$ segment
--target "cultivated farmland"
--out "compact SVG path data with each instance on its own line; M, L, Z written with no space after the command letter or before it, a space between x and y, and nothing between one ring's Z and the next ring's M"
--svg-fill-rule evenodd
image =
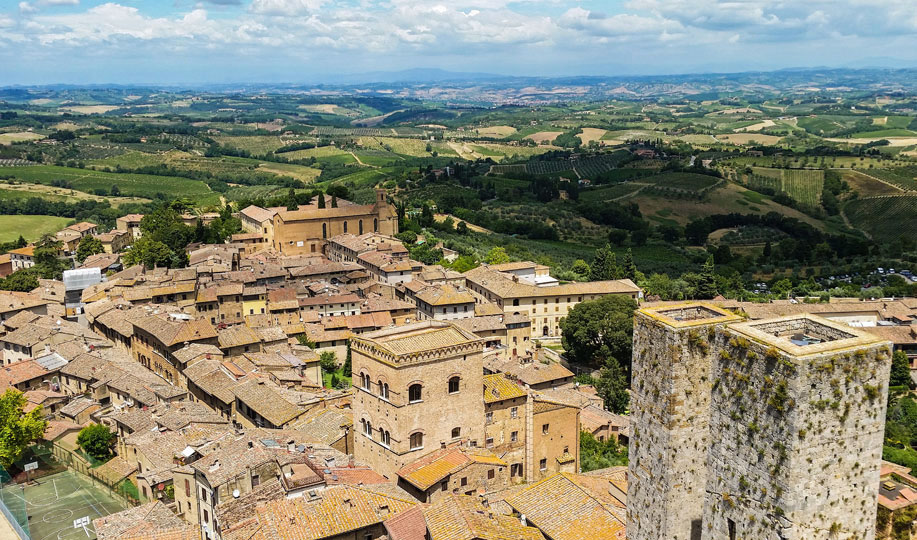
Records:
M0 242L7 242L16 241L21 234L28 241L33 241L37 240L45 233L51 234L63 228L68 222L73 221L69 218L52 216L37 215L0 215Z
M853 200L844 206L844 213L853 226L871 235L874 240L881 241L890 241L903 237L911 239L917 237L917 195L900 195L896 196L871 197Z

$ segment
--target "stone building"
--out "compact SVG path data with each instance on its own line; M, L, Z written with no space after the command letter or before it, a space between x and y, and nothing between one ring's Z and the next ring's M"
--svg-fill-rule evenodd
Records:
M368 464L375 470L391 478L405 465L445 444L461 441L480 446L484 440L484 405L482 397L482 342L478 337L447 322L426 321L365 334L351 339L351 348L354 383L353 409L355 430L354 454L357 459Z
M888 344L861 330L808 314L745 322L730 313L708 305L692 304L638 310L635 320L627 538L692 540L703 538L821 539L842 538L874 539L879 468L885 417L885 400L891 356Z
M398 233L398 224L395 209L387 200L385 190L377 190L375 203L368 205L358 205L338 199L336 208L331 207L330 200L326 201L325 208L318 208L317 204L301 206L295 211L279 210L272 216L269 237L275 250L284 254L322 253L327 240L334 236L349 233L361 235L367 232L374 232L392 236ZM264 230L266 223L261 226Z

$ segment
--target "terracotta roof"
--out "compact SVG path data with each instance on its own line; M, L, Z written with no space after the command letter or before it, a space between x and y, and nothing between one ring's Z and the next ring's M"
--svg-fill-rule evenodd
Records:
M43 299L39 296L35 294L22 292L0 291L0 313L5 313L27 309L44 305L48 305L49 301Z
M416 506L399 513L385 521L383 524L390 540L425 540L426 536L427 528L423 513L423 508L420 506Z
M263 383L263 381L249 380L234 387L233 391L237 398L261 416L276 426L282 426L305 412L286 400L281 394L274 390L272 386Z
M431 540L545 540L539 529L522 525L518 518L494 513L477 498L471 496L450 494L422 511ZM555 507L551 506L552 511L562 514ZM599 537L590 536L594 539ZM598 531L594 530L593 535Z
M540 287L520 281L514 280L512 275L497 271L486 265L482 265L465 273L466 279L480 287L491 292L501 298L520 298L549 296L623 294L637 294L640 290L630 279L618 280L568 283L547 287Z
M485 361L485 367L491 371L505 373L517 379L525 384L534 385L571 378L575 375L560 363L550 360L543 351L537 350L524 357L507 355L503 356L490 356Z
M396 356L476 342L480 339L452 324L440 322L425 321L390 329L382 330L361 335L360 339L371 341L381 348Z
M481 332L505 331L506 327L504 320L504 315L500 315L478 316L461 319L457 319L452 322L457 325L472 333Z
M86 222L81 222L68 226L67 229L73 230L81 233L85 232L97 227L97 225L92 223Z
M485 403L492 403L509 399L525 397L527 393L519 385L502 374L491 374L483 376L484 399Z
M49 441L53 441L64 434L73 431L79 431L83 427L69 420L50 420L44 434L43 434L42 438Z
M260 223L262 222L271 220L276 213L276 211L266 209L255 205L251 205L239 211L242 215L252 220Z
M416 294L417 299L430 305L434 306L438 306L460 304L472 304L476 301L474 297L468 290L460 289L448 284L441 284L426 287Z
M281 539L316 540L333 537L381 523L388 518L413 506L413 502L375 491L369 486L337 486L324 489L319 500L311 501L303 497L292 499L282 499L270 502L258 507L255 511L259 527L250 540L277 540Z
M298 303L300 307L315 305L328 305L354 303L359 304L361 300L357 295L350 293L352 294L330 295L324 295L299 299Z
M34 252L35 246L28 246L12 250L7 253L26 256L30 257L34 256Z
M171 346L183 342L199 341L218 337L217 332L209 322L203 319L187 321L171 321L157 315L151 315L130 321L133 325L146 331L167 346Z
M507 497L506 501L516 511L525 515L529 521L553 540L595 540L597 531L603 531L601 538L625 540L625 513L620 502L608 492L607 481L603 492L601 479L569 473L557 473Z
M398 476L418 488L424 491L437 484L450 475L463 469L473 463L485 463L500 466L508 465L488 450L482 449L470 450L455 445L444 449L439 449L408 464L397 471Z
M53 373L40 365L34 360L30 359L10 364L0 367L0 393L7 388L35 379L41 378Z
M162 502L156 501L93 520L93 526L98 540L137 540L141 539L172 540L199 540L200 534L198 527L186 522L177 516Z
M219 330L218 335L219 346L223 349L248 345L259 344L261 341L260 337L255 331L244 325L235 325Z

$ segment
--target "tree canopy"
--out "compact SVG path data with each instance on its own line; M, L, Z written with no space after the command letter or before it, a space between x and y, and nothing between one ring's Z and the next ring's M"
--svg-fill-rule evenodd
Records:
M84 261L90 256L104 252L102 241L92 236L86 236L80 240L77 250L76 255L77 260L82 263Z
M637 302L628 296L620 295L606 295L598 299L582 302L573 307L560 323L563 346L573 361L595 367L605 367L609 358L615 358L628 375L630 371L633 331L633 313L637 306Z
M78 445L90 456L97 460L101 461L105 460L111 456L111 449L115 439L115 435L108 426L101 424L91 424L82 429L79 433L77 439Z
M23 410L27 400L22 393L17 390L10 388L0 398L0 463L7 469L20 458L28 446L43 435L47 427L47 422L44 418L42 407L37 407L26 414Z

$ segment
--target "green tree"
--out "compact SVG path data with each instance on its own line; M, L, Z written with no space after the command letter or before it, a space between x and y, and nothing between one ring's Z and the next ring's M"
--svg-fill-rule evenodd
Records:
M342 373L346 376L351 376L352 372L352 356L350 343L348 340L347 346L345 360L343 365L341 369Z
M597 281L619 279L623 276L623 269L617 264L616 255L612 250L610 245L606 244L605 246L597 250L590 268L589 280L593 281Z
M320 366L322 370L328 373L332 373L338 369L337 359L335 353L331 351L325 351L320 354Z
M562 343L569 357L575 362L596 367L605 366L609 358L617 358L628 374L630 369L633 333L633 314L637 306L636 301L628 296L620 295L606 295L598 299L582 302L573 307L561 321Z
M459 256L459 257L449 265L452 269L460 273L464 273L470 270L479 266L478 262L472 256L468 255Z
M629 403L629 398L627 378L620 364L613 356L607 359L605 367L600 370L600 374L595 384L597 394L603 399L605 409L618 414L624 414L627 410Z
M580 438L580 453L582 472L586 472L616 466L623 466L628 464L628 455L626 446L622 446L617 443L616 439L610 438L604 441L600 441L587 431L582 431Z
M626 279L636 280L638 271L633 258L632 250L628 248L623 257L621 266L623 271L623 277L628 278Z
M590 272L590 266L582 259L576 259L571 268L572 272L581 277L585 278L589 276Z
M318 209L322 209L326 208L326 204L325 197L324 193L319 193L318 196L318 203L317 207Z
M711 254L707 259L703 266L701 271L694 286L694 297L697 299L712 299L717 295L716 280L714 269L714 264L713 257Z
M790 293L793 287L792 282L789 278L783 278L775 283L771 288L772 292L779 297L787 297Z
M0 398L0 463L7 469L20 458L28 446L43 435L47 427L47 422L43 417L43 411L41 406L37 407L28 413L22 411L27 402L23 394L17 390L8 388Z
M126 267L142 264L149 269L157 267L167 267L171 265L173 260L173 253L166 244L144 236L134 242L130 249L123 254L122 259Z
M459 234L463 235L467 234L469 229L468 228L467 224L463 221L459 221L456 227L456 232Z
M103 253L104 249L101 241L93 236L86 236L81 239L77 248L76 257L78 261L82 263L84 261L90 256L96 254Z
M62 244L49 234L45 234L37 244L33 253L34 268L40 277L47 279L61 279L62 273L68 266L63 260L59 258L60 249Z
M433 212L431 208L428 204L423 204L421 212L420 221L420 225L423 227L431 227L434 221L434 216Z
M296 196L295 189L291 187L289 190L287 198L287 211L295 211L299 209L298 204Z
M111 189L110 190L110 194L113 196L119 196L121 192L120 193L120 188L116 185L112 185Z
M510 262L509 256L508 256L504 247L495 246L489 250L485 258L485 262L488 264L502 264Z
M889 386L904 386L913 389L914 385L910 375L910 364L905 351L898 350L893 353L892 364L891 369Z
M337 208L338 206L337 197L336 195L332 195L331 200L331 208Z
M29 292L39 287L38 276L37 272L30 268L19 270L0 280L0 290L24 292Z
M112 449L115 439L115 435L107 425L93 423L83 428L79 433L77 439L77 443L83 450L87 454L96 460L103 461L109 458L112 453Z

